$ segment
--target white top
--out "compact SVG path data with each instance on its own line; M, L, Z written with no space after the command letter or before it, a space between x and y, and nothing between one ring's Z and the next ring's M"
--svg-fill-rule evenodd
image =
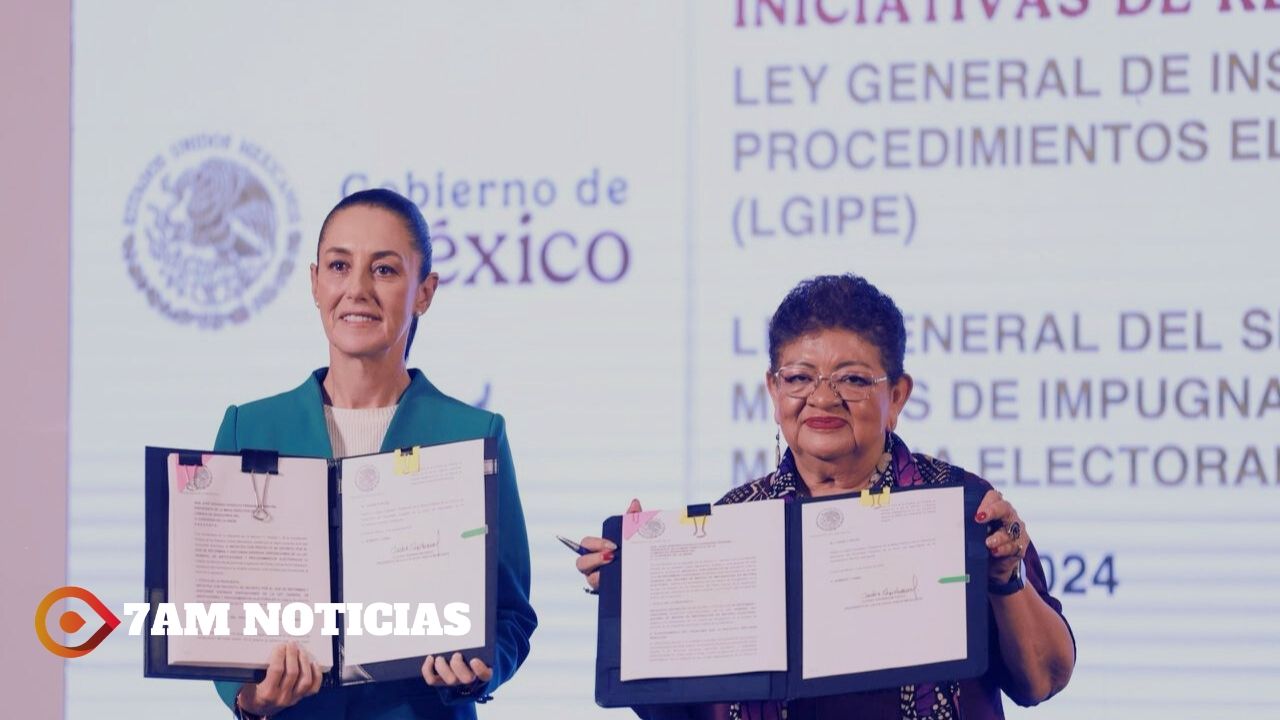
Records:
M384 407L360 409L338 408L325 404L324 411L326 425L331 442L334 457L339 458L376 453L380 452L384 438L396 409L396 405Z

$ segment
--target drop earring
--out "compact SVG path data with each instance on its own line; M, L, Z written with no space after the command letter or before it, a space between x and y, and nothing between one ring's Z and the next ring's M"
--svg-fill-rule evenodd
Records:
M780 425L775 434L775 467L779 466L781 462L780 435Z

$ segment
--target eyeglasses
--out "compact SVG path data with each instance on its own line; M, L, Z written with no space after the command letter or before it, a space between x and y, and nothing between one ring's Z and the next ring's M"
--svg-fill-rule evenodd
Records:
M818 387L820 382L824 380L829 384L835 394L846 402L861 402L869 397L877 384L889 380L887 375L875 378L850 372L839 372L828 376L817 374L809 369L801 367L783 367L773 373L775 379L783 393L789 397L801 399L807 399Z

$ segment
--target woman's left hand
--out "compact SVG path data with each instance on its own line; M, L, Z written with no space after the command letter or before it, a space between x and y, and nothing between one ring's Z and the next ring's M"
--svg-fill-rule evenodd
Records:
M1064 619L1028 584L1024 584L1025 591L990 596L999 639L1000 654L1009 673L1009 681L1000 688L1020 705L1032 705L1047 699L1065 687L1071 676L1075 661L1074 643ZM1027 529L1014 507L997 490L989 490L983 498L973 520L982 524L999 523L999 529L989 535L985 542L989 552L988 575L990 583L1003 585L1009 582L1031 543Z
M447 659L443 656L427 656L422 667L422 675L427 684L433 687L466 687L478 682L487 682L492 678L493 672L480 658L473 658L469 664L464 661L461 653L455 652L451 658Z
M1030 541L1025 524L1020 518L1015 508L997 490L989 490L984 497L975 516L975 521L984 524L995 522L1001 523L1001 528L986 538L986 545L990 553L989 572L989 580L998 583L1008 582L1022 558Z

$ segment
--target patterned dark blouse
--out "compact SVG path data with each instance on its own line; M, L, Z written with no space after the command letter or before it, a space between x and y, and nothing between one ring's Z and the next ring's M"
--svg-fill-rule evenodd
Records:
M1000 691L1008 682L1008 672L1001 656L994 617L989 617L989 669L983 676L965 680L904 686L900 688L798 700L787 703L754 701L750 702L638 707L635 712L647 720L820 720L851 718L863 720L992 720L1004 718ZM951 466L946 462L921 454L913 454L896 435L890 433L870 489L877 492L886 487L903 487L947 482L951 473ZM808 496L808 489L799 475L791 454L788 450L777 469L765 477L731 490L717 504L748 502L757 500ZM1061 615L1061 603L1049 594L1044 573L1034 546L1029 544L1025 556L1025 582L1034 588L1049 606ZM991 489L990 484L973 474L964 471L964 482L979 484L984 491Z

